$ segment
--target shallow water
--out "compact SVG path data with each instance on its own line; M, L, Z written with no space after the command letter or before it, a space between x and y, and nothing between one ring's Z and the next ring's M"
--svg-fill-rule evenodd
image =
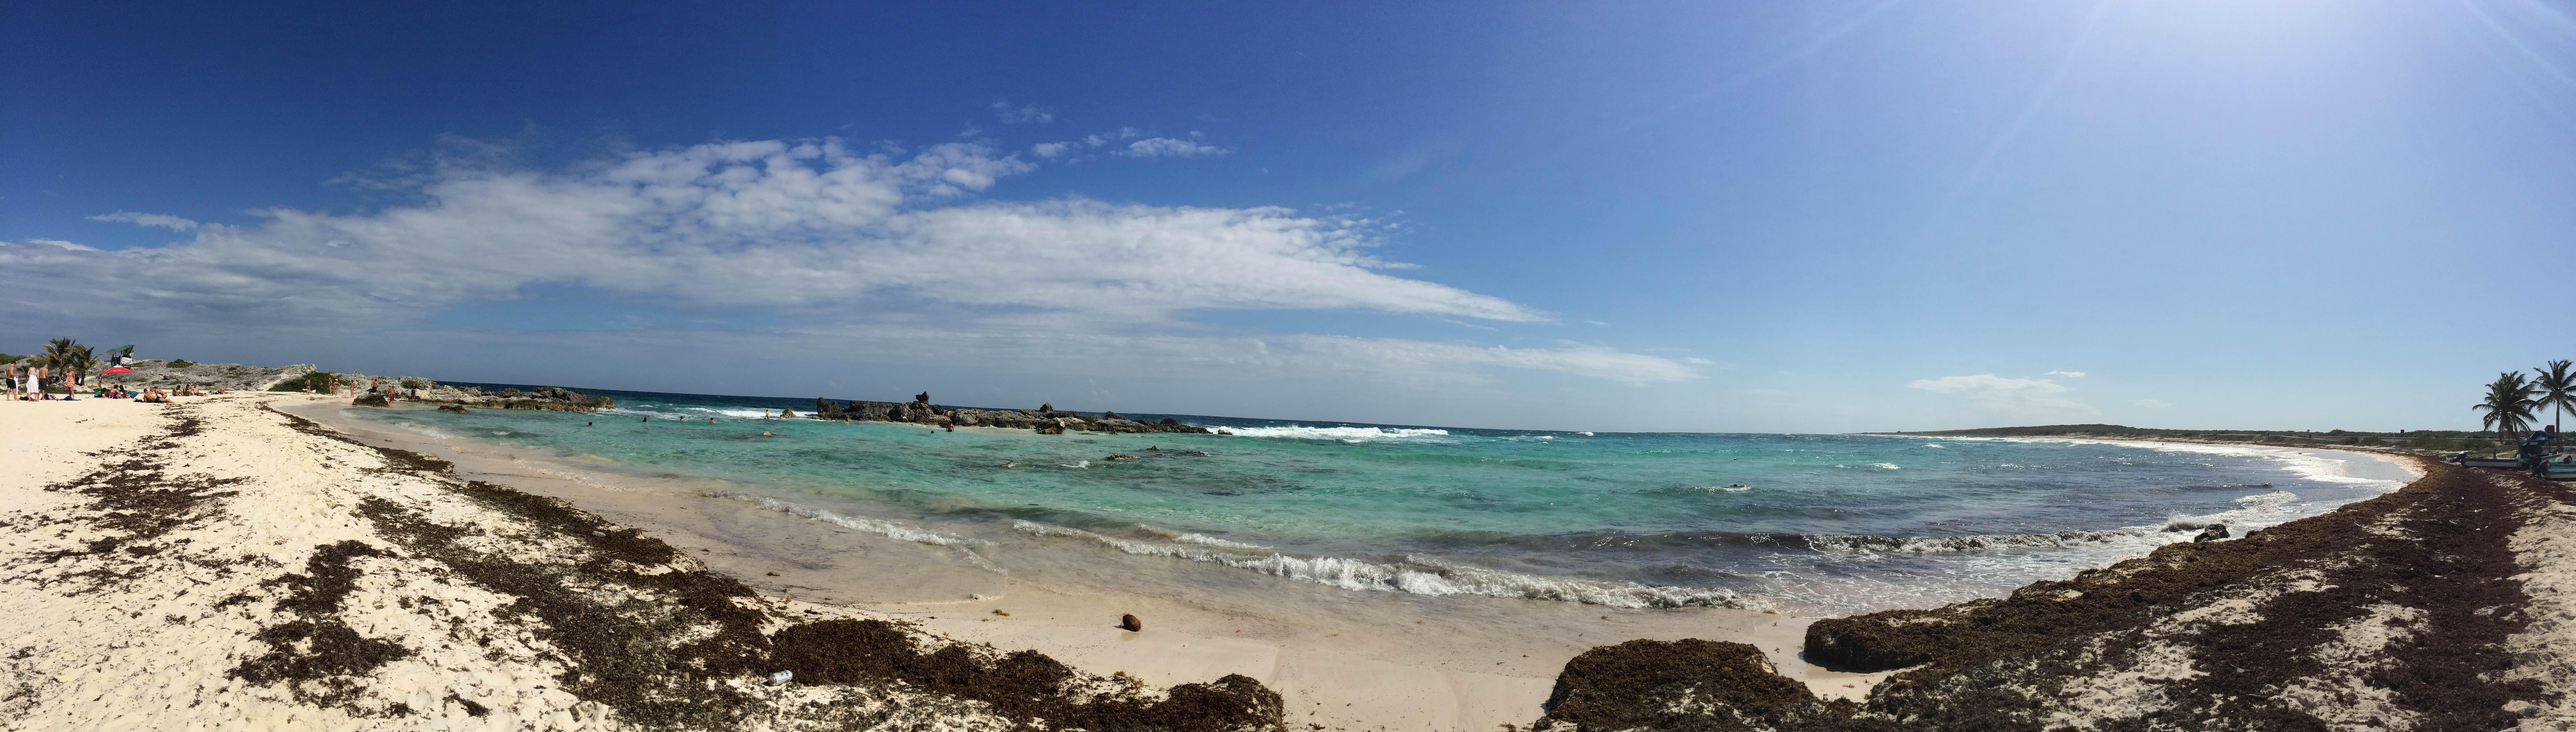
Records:
M2203 524L2226 522L2236 533L2314 514L2395 488L2405 477L2394 465L2349 453L2272 448L2065 441L1810 435L1538 432L1179 416L1186 423L1229 429L1236 435L1040 435L1017 431L940 431L907 425L758 419L766 410L811 408L812 401L599 391L619 399L620 409L591 414L514 411L349 410L350 416L420 433L534 448L610 484L622 473L727 481L722 490L744 501L905 541L947 545L989 571L1056 572L1100 550L1166 558L1213 573L1261 573L1363 592L1524 597L1621 606L1730 605L1834 614L1958 601L2077 571L2192 537Z

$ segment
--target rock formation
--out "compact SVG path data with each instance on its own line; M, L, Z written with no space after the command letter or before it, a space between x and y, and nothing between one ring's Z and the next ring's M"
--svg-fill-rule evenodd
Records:
M489 390L478 387L446 385L424 380L416 381L428 384L427 388L397 388L397 397L421 403L471 408L541 410L576 412L588 412L615 407L614 398L555 387L543 386L524 391L514 388Z
M947 407L929 404L924 393L911 402L843 401L818 398L809 416L823 420L882 421L912 423L933 426L978 426L1036 430L1042 434L1061 434L1067 431L1123 433L1210 433L1207 429L1184 424L1169 418L1152 423L1127 419L1110 412L1087 418L1078 412L1057 411L1048 403L1035 410L989 410Z

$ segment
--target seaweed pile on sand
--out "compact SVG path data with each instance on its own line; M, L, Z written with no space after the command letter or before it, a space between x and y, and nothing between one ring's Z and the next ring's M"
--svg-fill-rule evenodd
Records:
M2427 475L2390 494L2231 540L2176 544L2069 580L2036 582L2009 595L1926 610L1898 610L1815 622L1806 633L1805 658L1828 669L1859 672L1898 670L1859 702L1818 700L1799 684L1773 674L1756 649L1736 643L1639 641L1593 649L1567 664L1538 730L2429 730L2562 729L2575 720L2566 691L2576 674L2576 495L2565 486L2511 473L2426 463Z
M64 618L80 632L22 634L0 663L11 685L0 693L0 711L36 727L93 727L144 704L168 727L310 726L355 729L413 727L441 718L482 728L697 730L706 729L1272 730L1282 728L1280 695L1241 675L1157 690L1129 678L1088 675L1037 653L958 642L904 623L851 616L841 609L760 595L657 539L548 498L455 477L444 460L369 445L248 399L222 399L170 410L168 430L107 453L115 457L90 474L54 487L87 499L49 512L4 517L25 541L1 558L20 571L0 578L0 609ZM127 701L125 712L80 704L105 690Z

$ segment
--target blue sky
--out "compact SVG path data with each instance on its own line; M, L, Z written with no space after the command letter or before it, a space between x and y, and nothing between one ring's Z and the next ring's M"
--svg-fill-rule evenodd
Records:
M908 5L441 4L424 8L85 4L15 9L0 35L0 351L22 352L48 336L144 345L143 354L502 381L742 394L892 398L926 390L951 403L1589 430L1839 431L2104 421L2157 427L2474 428L2469 405L2496 372L2576 355L2576 321L2514 315L2564 305L2576 219L2576 21L2563 3L2047 2Z

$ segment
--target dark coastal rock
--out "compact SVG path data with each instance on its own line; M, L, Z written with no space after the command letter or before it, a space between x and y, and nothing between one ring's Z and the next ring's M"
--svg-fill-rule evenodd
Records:
M1850 701L1823 702L1812 696L1802 683L1778 675L1759 649L1743 643L1687 639L1675 641L1636 640L1589 650L1568 661L1544 706L1548 714L1532 725L1533 729L1609 730L1668 729L1744 731L1786 729L1809 723L1847 721L1859 709Z
M451 386L415 377L405 377L403 390L411 400L428 404L469 408L589 412L615 407L615 399L558 387L544 386L523 391L515 388L487 390L476 387ZM423 384L414 388L413 383Z
M969 426L1035 430L1042 434L1061 434L1067 431L1123 433L1181 433L1208 434L1210 430L1185 424L1170 418L1151 423L1125 419L1110 412L1095 418L1086 418L1077 412L1055 410L1051 404L1045 404L1036 410L990 410L941 406L927 403L921 394L912 402L841 401L817 398L813 417L829 421L879 421L904 422L948 427Z
M1119 627L1132 632L1141 632L1143 626L1140 619L1131 613L1122 615Z
M461 413L465 413L470 411L461 405L449 404L438 406L438 411L444 412Z
M2194 542L2207 542L2227 539L2231 536L2229 530L2225 524L2215 524L2206 528L2193 539Z
M377 407L391 407L390 402L387 397L381 394L366 394L353 399L352 406Z

